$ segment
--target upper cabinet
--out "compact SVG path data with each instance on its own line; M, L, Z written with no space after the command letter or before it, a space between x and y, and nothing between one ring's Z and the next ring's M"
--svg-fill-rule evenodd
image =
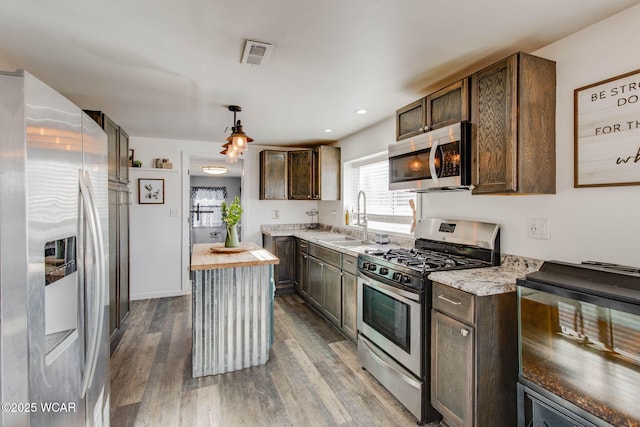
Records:
M469 101L468 78L464 78L426 97L426 127L425 131L433 130L462 121L469 120Z
M523 53L518 53L478 72L471 76L472 165L473 194L555 194L555 101L556 93L555 62Z
M287 151L264 150L260 152L260 200L283 200L287 199Z
M261 172L260 179L261 199L319 200L340 200L340 181L341 165L340 148L328 146L319 146L309 149L288 151L279 151L265 150L261 152L260 164Z
M464 78L437 91L396 111L396 140L400 140L461 121L469 119L469 101L468 78Z
M425 99L423 98L395 111L396 113L396 139L397 141L417 135L424 132L426 120L426 112Z
M107 135L108 147L108 179L113 182L119 183L128 184L129 180L129 169L128 160L129 154L128 150L129 144L129 136L122 128L101 111L89 110L85 110L85 113L98 123Z
M307 150L289 151L289 166L288 173L289 187L288 198L292 200L340 200L340 183L341 163L340 148L328 146L320 146Z

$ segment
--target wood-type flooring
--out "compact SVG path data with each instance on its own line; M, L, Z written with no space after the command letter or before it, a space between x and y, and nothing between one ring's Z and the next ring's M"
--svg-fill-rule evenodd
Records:
M225 427L248 426L416 426L416 419L367 372L363 370L357 359L357 348L303 302L299 295L288 295L275 298L275 336L269 362L265 365L225 374L196 378L191 377L191 296L134 301L118 345L111 358L111 425L116 427L139 426L167 427L218 426ZM437 423L427 425L435 427Z

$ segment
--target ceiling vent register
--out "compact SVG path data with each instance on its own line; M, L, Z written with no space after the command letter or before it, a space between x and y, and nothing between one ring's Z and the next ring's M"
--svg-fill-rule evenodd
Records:
M248 40L246 40L242 58L241 63L250 65L255 66L260 66L265 64L271 54L273 48L272 44Z

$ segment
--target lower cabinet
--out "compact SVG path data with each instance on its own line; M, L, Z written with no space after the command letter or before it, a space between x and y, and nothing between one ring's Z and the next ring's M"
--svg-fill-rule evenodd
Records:
M495 295L477 296L437 283L433 283L433 299L431 345L431 404L442 414L444 423L450 427L513 427L517 421L516 387L518 370L517 343L517 304L515 292Z
M304 297L308 296L309 289L308 270L308 242L296 238L296 262L294 286L300 295Z
M342 332L355 343L357 340L357 287L356 276L343 270L342 281Z
M263 247L276 256L279 260L279 264L274 265L274 279L276 290L276 295L281 295L295 292L294 288L295 272L295 238L291 236L274 236L263 234Z
M357 258L351 255L345 254L299 239L297 240L296 259L295 287L301 296L316 310L334 325L348 338L355 343L357 339L356 322L356 280Z

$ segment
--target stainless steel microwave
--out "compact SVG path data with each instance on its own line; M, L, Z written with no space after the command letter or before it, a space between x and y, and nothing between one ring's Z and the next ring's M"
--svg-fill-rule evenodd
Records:
M429 191L443 189L468 189L471 184L470 122L460 122L452 125L434 130L390 145L388 149L389 163L389 190Z

